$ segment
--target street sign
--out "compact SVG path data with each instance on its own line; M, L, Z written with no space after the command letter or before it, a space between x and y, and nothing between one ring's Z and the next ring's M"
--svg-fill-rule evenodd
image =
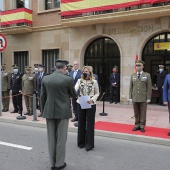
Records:
M4 35L0 34L0 52L1 52L5 49L7 45L7 41Z

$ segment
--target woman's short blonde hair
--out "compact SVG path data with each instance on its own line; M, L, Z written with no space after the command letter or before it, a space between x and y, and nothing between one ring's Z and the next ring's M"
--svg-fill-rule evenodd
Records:
M82 73L81 78L84 79L83 73L85 68L86 69L87 68L90 73L90 80L93 81L94 77L93 76L92 67L90 66L84 66L82 70Z

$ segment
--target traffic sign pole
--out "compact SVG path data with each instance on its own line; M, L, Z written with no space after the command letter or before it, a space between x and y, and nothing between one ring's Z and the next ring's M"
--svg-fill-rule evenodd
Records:
M2 71L1 72L2 68L1 64L2 66L1 61L2 56L1 53L3 52L0 52L0 79L1 79L0 84L0 116L2 116L2 77L1 77Z
M0 116L2 116L2 62L1 64L2 55L1 55L3 50L5 49L7 45L7 41L5 37L3 36L5 35L0 34Z

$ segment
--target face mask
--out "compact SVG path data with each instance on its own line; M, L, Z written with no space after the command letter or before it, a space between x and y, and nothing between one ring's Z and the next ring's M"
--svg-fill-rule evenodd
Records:
M164 71L162 70L164 69L159 69L160 72Z
M42 72L43 70L43 68L39 68L39 71Z
M18 73L18 69L13 69L14 74L17 74Z
M141 67L139 66L137 66L136 69L139 73L141 71Z
M89 74L85 73L83 73L83 75L84 79L85 79L90 76Z
M38 72L38 68L33 69L36 71L34 72Z

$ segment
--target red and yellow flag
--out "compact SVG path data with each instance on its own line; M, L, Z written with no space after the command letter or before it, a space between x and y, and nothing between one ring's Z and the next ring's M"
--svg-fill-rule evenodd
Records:
M152 4L162 2L166 2L170 1L170 0L61 0L61 15L63 16L72 15L76 15L89 12L99 11L116 9L121 8L128 7L136 5L148 4Z
M16 9L7 11L2 11L1 14L1 26L9 25L13 24L24 23L22 22L29 23L31 26L32 24L32 11L28 9L24 8L20 8Z

